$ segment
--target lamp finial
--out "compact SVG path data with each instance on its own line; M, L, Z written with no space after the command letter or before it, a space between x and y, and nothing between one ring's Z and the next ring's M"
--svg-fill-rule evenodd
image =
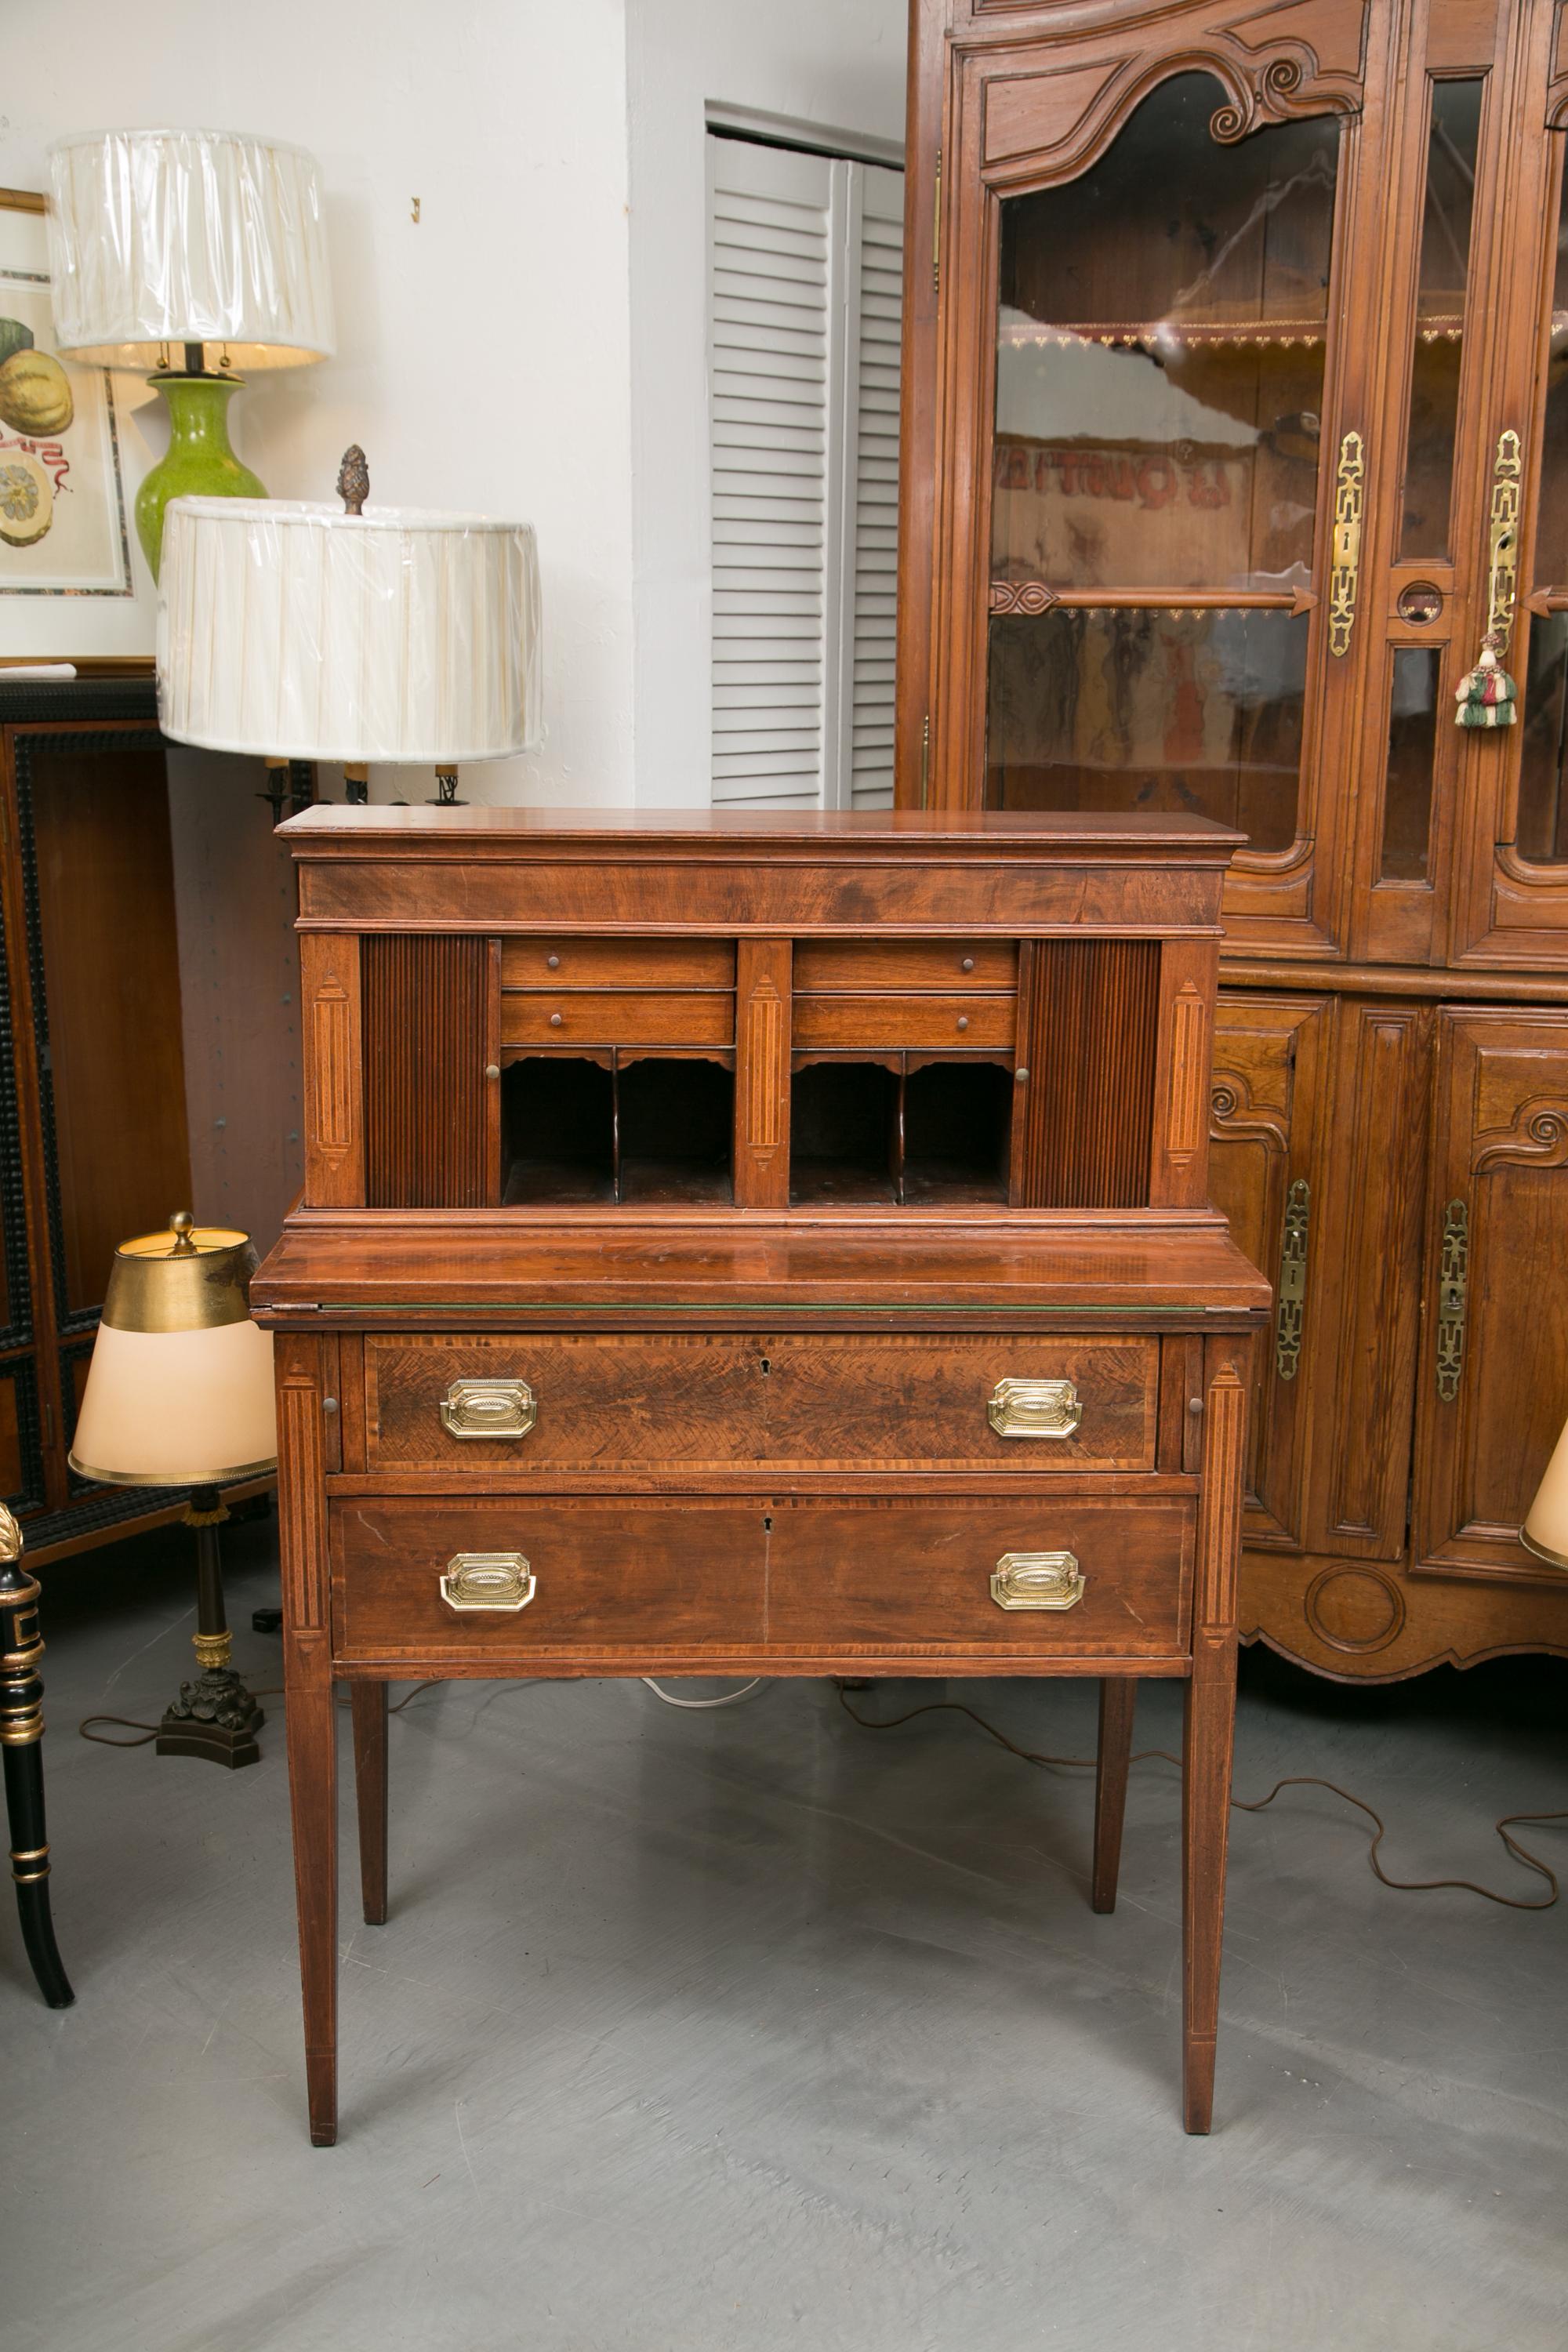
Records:
M183 1209L172 1213L169 1223L175 1238L172 1255L194 1255L196 1247L194 1237L194 1221L191 1212Z
M369 494L370 481L367 463L363 450L357 445L351 445L344 453L336 485L338 494L342 498L346 514L360 516Z

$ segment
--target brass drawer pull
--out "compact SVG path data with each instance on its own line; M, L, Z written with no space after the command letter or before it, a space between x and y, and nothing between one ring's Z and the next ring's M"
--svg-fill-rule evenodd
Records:
M521 1440L533 1428L538 1415L535 1395L527 1381L517 1379L471 1378L454 1381L438 1406L442 1427L454 1438L464 1440Z
M525 1557L517 1552L459 1553L452 1558L440 1580L440 1592L447 1604L456 1612L519 1612L535 1598L536 1580Z
M1070 1437L1080 1425L1082 1408L1075 1385L1070 1380L1005 1377L997 1383L987 1402L987 1417L994 1431L1001 1437L1060 1439Z
M1005 1611L1065 1611L1076 1605L1083 1597L1086 1580L1076 1558L1070 1551L1006 1553L998 1561L990 1580L992 1599Z

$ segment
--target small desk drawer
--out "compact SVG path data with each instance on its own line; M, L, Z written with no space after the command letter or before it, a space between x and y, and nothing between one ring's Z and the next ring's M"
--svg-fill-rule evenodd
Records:
M795 994L793 1006L792 1041L795 1049L872 1047L1011 1047L1015 1036L1016 999L1012 995L905 994L901 995Z
M337 1501L330 1508L334 1654L353 1660L378 1661L407 1655L517 1658L543 1650L749 1643L764 1638L764 1510L759 1504L701 1497L651 1503L645 1497L573 1500L512 1497L477 1499L375 1498Z
M506 991L603 988L624 990L733 990L735 983L735 949L731 941L565 936L551 936L535 939L506 938L501 946L501 985Z
M793 986L799 994L817 992L906 993L912 992L1011 992L1016 987L1017 950L1013 941L974 940L824 940L797 941L795 949Z
M735 1026L734 995L724 992L678 993L554 991L502 992L500 1043L503 1048L584 1045L733 1045Z
M1056 1503L1047 1492L986 1499L776 1503L768 1556L768 1634L778 1646L850 1645L882 1651L954 1643L1067 1655L1170 1656L1188 1647L1194 1512L1184 1499L1073 1498Z
M1159 1341L1143 1334L1084 1338L718 1333L710 1335L551 1334L455 1338L369 1334L364 1340L365 1465L368 1471L438 1470L534 1476L542 1471L844 1465L862 1469L976 1468L1009 1473L1152 1469L1155 1458Z

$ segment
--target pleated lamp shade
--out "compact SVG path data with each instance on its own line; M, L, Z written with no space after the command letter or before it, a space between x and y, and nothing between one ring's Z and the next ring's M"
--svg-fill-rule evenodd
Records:
M77 134L51 147L49 226L52 302L58 347L104 365L139 369L184 362L181 344L219 346L239 374L331 357L336 343L317 168L309 153L277 142L223 132L154 130Z
M257 1262L247 1234L228 1229L195 1226L183 1212L166 1230L123 1242L115 1255L69 1455L71 1467L87 1478L121 1486L204 1486L255 1475L271 1466L277 1454L271 1339L248 1317L248 1280Z
M469 515L383 508L354 516L326 506L230 499L176 499L166 510L160 587L158 663L161 728L181 742L267 757L450 766L534 748L540 732L540 592L532 528Z
M1521 1542L1539 1559L1557 1569L1568 1570L1568 1427L1563 1428L1521 1531Z

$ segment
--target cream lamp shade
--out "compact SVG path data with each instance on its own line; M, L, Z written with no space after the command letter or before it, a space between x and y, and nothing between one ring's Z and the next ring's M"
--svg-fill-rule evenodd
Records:
M201 1487L256 1475L272 1465L277 1453L271 1339L248 1317L248 1280L257 1262L247 1234L228 1229L197 1226L182 1212L166 1230L123 1242L115 1255L69 1457L71 1467L84 1477L114 1485Z
M1538 1559L1559 1570L1568 1570L1568 1425L1558 1440L1520 1534L1523 1545Z
M160 583L157 665L162 731L178 741L268 758L433 764L442 770L534 748L540 737L540 590L532 528L477 516L389 508L352 514L321 505L236 499L178 498L167 509Z
M324 226L315 163L308 153L278 142L230 132L166 130L100 131L67 137L51 147L49 229L52 303L58 347L104 365L126 368L168 366L171 345L220 345L239 373L331 357L335 338Z

